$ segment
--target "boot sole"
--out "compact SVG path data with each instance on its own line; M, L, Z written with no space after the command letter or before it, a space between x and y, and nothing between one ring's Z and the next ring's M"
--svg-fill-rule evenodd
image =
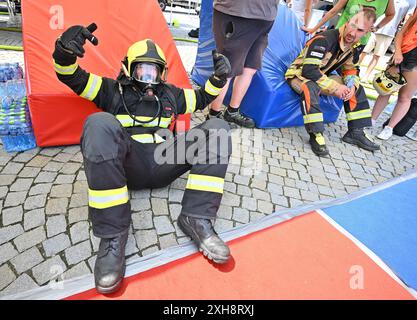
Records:
M199 249L199 251L203 253L203 255L214 262L218 264L225 264L229 260L230 256L226 257L217 255L212 253L199 239L197 235L193 229L186 226L180 221L182 220L178 220L178 225L183 232L191 237L196 244L197 242Z
M110 287L103 287L96 285L96 290L100 293L106 295L114 293L119 290L121 286L124 279L125 272L126 270L126 266L124 266L123 271L123 275L121 279L114 285Z
M343 141L350 144L355 145L359 147L368 151L377 151L381 149L379 148L371 148L367 146L359 141L353 139L349 137L343 137L342 140Z

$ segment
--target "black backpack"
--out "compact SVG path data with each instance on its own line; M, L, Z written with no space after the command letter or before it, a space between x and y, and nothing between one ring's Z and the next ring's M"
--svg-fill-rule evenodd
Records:
M411 101L410 109L400 122L393 128L393 133L398 136L405 136L408 132L414 125L417 121L417 98L413 98ZM390 117L383 125L384 128L389 123L390 119Z

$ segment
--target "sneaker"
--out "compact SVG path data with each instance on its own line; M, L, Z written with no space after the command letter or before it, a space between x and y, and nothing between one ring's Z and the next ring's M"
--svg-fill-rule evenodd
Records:
M389 127L390 126L385 126L384 128L377 137L378 138L382 140L388 140L393 134L393 128Z
M199 28L195 28L197 29L193 29L188 33L189 37L196 38L200 37L199 36Z
M220 112L216 115L211 115L209 112L206 117L206 121L211 119L216 118L227 121L228 122L231 129L236 129L239 127L233 122L229 122L225 119L224 114L223 112Z
M342 139L342 141L343 141L350 144L356 145L361 148L370 151L376 151L380 149L380 146L373 142L372 138L367 135L362 128L358 129L352 129L347 132Z
M178 225L184 233L192 238L198 247L200 252L201 252L210 260L214 261L215 263L222 264L227 263L230 257L230 250L226 243L218 236L214 229L210 220L209 219L195 218L183 215L178 216Z
M249 128L255 128L256 125L253 119L244 115L239 112L229 113L226 108L226 110L224 113L224 118L227 122L234 123L242 127Z
M324 137L322 133L310 133L310 138L309 142L312 148L312 151L318 156L325 156L329 155L329 152L326 145Z

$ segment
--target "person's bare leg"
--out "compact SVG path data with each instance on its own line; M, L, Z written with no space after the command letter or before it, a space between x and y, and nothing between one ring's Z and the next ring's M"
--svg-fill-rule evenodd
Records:
M411 100L417 90L417 70L410 72L402 72L407 81L407 85L406 85L400 89L399 94L398 100L391 117L390 121L388 125L389 127L394 128L402 119L406 114L410 108Z
M372 120L375 121L376 121L382 112L388 104L391 95L389 95L383 96L379 95L372 110Z
M360 54L360 57L358 63L359 65L362 64L362 63L364 59L367 55L367 53L363 52Z
M230 78L226 80L228 81L227 82L218 96L211 104L211 105L210 109L218 112L223 111L223 102L228 90L230 84L231 78Z
M231 108L239 108L242 101L247 92L253 78L253 77L257 70L256 69L248 68L244 68L243 73L235 78L234 84L233 87L233 91L230 103Z
M372 59L367 68L367 70L364 77L364 80L367 81L371 74L374 69L378 63L380 58L379 56L375 55L373 55Z

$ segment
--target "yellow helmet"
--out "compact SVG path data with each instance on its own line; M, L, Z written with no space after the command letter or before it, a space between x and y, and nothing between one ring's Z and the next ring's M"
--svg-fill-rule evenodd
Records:
M387 70L384 71L379 73L377 73L373 81L373 85L378 94L382 96L389 95L399 91L401 87L402 87L408 83L401 73L392 73Z
M148 62L157 64L159 66L161 74L162 75L166 69L166 61L165 56L162 50L156 43L149 39L147 39L134 43L128 50L126 58L127 70L131 77L134 70L134 66L138 63L144 63Z

